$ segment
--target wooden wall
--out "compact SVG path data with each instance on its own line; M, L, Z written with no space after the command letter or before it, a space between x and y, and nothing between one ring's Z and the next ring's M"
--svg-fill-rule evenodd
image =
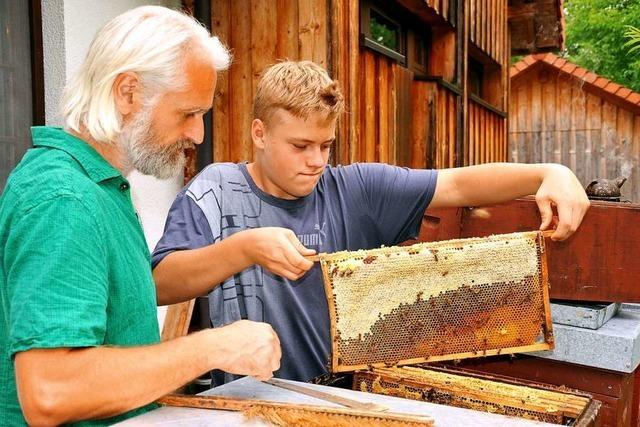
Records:
M414 82L412 90L412 95L414 118L412 130L411 153L411 168L447 168L455 166L457 128L456 130L456 101L458 94L436 81Z
M470 21L469 26L469 40L499 64L507 64L509 55L510 54L507 50L507 40L508 36L507 27L508 0L467 0L467 6L469 10Z
M590 91L571 77L550 67L541 65L512 81L509 134L510 159L515 162L552 162L561 163L571 168L585 186L593 179L599 177L613 178L619 176L628 176L629 180L622 188L623 197L636 202L640 201L640 111L634 111L610 99L604 99Z
M220 74L214 108L213 130L214 138L213 161L252 161L253 151L249 131L252 117L251 106L256 84L263 69L279 59L312 60L327 68L332 76L339 81L346 99L347 112L338 123L336 145L331 162L346 164L358 161L379 162L417 167L453 167L457 158L463 164L506 160L504 134L505 119L494 114L484 105L465 99L464 80L457 81L456 51L460 49L455 4L452 0L397 0L400 6L414 8L433 31L428 70L429 74L438 78L432 81L418 81L412 72L388 57L360 45L360 0L236 0L211 0L212 30L232 49L234 60L230 70ZM476 54L484 55L492 76L488 85L496 93L488 99L494 109L502 110L506 92L508 50L506 36L507 0L474 0L466 5L465 32L470 43L477 43ZM456 137L463 138L464 153L457 153ZM460 112L459 98L468 111Z
M214 107L214 161L249 161L253 158L250 126L252 118L251 105L258 79L264 68L280 59L311 60L325 67L329 67L329 0L306 1L302 0L211 0L212 30L232 50L234 58L230 70L219 74Z
M480 164L484 163L505 161L507 157L507 122L506 117L484 106L478 101L471 99L469 102L469 117L468 156L467 164Z

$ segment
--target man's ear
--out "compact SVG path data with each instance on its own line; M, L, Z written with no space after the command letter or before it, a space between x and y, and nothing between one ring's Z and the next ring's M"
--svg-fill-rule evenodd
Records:
M141 105L140 92L140 85L137 74L133 72L126 72L118 75L114 81L113 90L114 98L116 107L121 115L125 117L138 111Z
M259 149L264 149L264 138L266 131L264 122L259 119L255 119L252 121L251 132L251 136L255 147Z

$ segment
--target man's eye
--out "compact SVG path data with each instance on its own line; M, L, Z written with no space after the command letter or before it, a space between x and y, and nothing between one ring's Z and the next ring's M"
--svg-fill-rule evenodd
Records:
M323 145L322 148L324 150L329 150L331 148L332 144L325 144L327 145Z
M300 145L294 144L294 147L298 149L304 149L307 147L304 145Z

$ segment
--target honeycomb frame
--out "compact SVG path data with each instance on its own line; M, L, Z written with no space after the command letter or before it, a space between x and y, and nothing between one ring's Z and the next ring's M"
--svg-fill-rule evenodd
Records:
M544 236L542 232L534 231L455 240L421 243L410 246L386 247L370 250L346 251L319 255L330 316L331 352L328 369L332 372L347 372L375 367L411 364L553 349L554 343L550 310L548 275Z
M450 368L427 366L411 367L375 368L370 371L359 371L354 374L352 388L359 391L392 396L481 411L549 423L584 427L594 425L601 405L590 395L579 391L561 387L545 386L533 383L524 383L515 379L502 378Z

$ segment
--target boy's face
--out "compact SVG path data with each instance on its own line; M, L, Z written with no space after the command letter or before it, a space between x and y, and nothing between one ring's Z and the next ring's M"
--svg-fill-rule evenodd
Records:
M313 113L306 120L296 117L287 111L279 109L273 115L267 127L260 119L255 119L252 125L252 137L257 150L257 156L254 165L254 178L262 190L274 196L285 199L294 199L306 196L311 193L319 180L328 162L332 146L335 139L336 119L327 121L320 113Z

